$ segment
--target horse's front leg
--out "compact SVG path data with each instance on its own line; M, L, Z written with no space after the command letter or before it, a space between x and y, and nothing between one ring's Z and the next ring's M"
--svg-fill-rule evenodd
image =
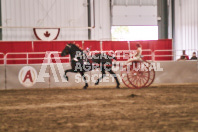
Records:
M117 88L120 88L120 84L116 75L112 70L111 68L108 72L113 76L116 81L117 85L116 89Z
M83 71L81 72L80 73L83 78L85 82L85 87L84 85L83 89L87 89L88 85L86 78Z
M68 82L69 79L67 75L66 76L67 72L70 72L76 73L78 72L72 69L68 69L70 70L65 70L65 72L64 76Z
M101 79L102 80L106 75L105 70L103 66L101 70L102 76L99 78L98 79L95 83L95 85L98 85Z

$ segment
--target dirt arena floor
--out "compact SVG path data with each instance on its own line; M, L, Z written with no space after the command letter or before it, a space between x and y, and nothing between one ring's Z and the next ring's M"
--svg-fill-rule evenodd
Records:
M52 132L57 131L64 132L68 131L75 132L79 131L82 132L106 131L121 132L129 131L142 132L174 131L181 132L198 132L198 86L162 86L160 87L153 87L135 90L132 90L127 88L117 89L105 87L106 88L91 88L86 90L78 89L63 89L59 88L53 89L43 89L21 90L12 90L0 91L0 132L7 132L29 131L42 132L47 131Z

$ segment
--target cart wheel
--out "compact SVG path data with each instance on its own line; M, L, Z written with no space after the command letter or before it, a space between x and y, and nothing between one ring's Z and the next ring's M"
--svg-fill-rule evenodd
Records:
M129 70L128 72L127 69L127 65L123 66L123 69L121 71L121 75L123 83L129 88L134 89L135 88L130 82L128 79L128 74L130 74Z
M145 87L149 87L153 82L155 78L155 71L153 67L153 65L150 65L152 64L146 61L144 62L148 63L150 75L149 79L146 85L145 86Z
M148 83L150 76L149 68L144 61L132 61L130 67L130 71L127 75L128 79L131 84L132 85L137 89L141 88L146 87L147 82Z

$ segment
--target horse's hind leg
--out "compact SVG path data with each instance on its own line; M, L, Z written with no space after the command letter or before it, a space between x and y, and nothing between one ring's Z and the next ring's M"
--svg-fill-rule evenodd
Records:
M83 78L85 82L85 87L84 85L83 89L87 89L88 85L86 78L84 74L84 72L80 72L80 73Z
M102 79L106 76L105 69L103 67L101 71L102 72L102 76L96 81L95 85L98 85L101 79Z
M116 75L112 70L112 69L108 71L114 78L115 79L117 84L117 88L120 88L119 85L120 87L120 84Z

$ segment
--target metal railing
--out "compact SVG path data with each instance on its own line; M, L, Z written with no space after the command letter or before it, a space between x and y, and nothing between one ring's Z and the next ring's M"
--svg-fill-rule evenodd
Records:
M153 61L156 61L156 57L159 58L171 57L172 59L172 61L179 59L182 54L182 52L183 50L155 50L153 53ZM198 50L196 49L191 49L189 50L185 50L187 52L192 54L192 52L197 52L198 54ZM171 52L171 54L166 54L164 53L169 53L167 52ZM189 57L189 59L191 55L187 54Z
M13 53L7 53L4 58L5 59L4 64L8 64L8 61L26 61L25 65L26 64L30 64L28 63L32 60L38 61L39 60L43 60L43 63L50 63L52 59L59 59L57 58L59 57L51 57L51 55L54 53L58 53L58 54L61 52L17 52ZM44 58L43 56L41 57L30 57L30 55L44 55ZM60 57L59 58L63 59L68 59L69 61L70 57ZM25 57L16 57L19 55L25 55ZM11 57L8 56L13 56Z
M133 53L131 54L135 53L136 50L120 50L112 51L114 50L110 50L108 51L91 51L91 55L99 53L106 53L106 54L114 56L119 59L119 58L123 58L130 59L127 57L131 56L128 54ZM151 57L152 59L152 54L153 54L151 49L145 49L141 51L144 52L150 52L149 54L145 54L142 56L147 57Z
M174 54L175 52L172 50L155 50L153 53L153 60L156 61L156 57L160 58L163 57L171 57L172 61L173 60ZM167 54L169 55L165 54L161 54L162 53L166 53L164 52L168 53L166 52L171 52L171 54ZM161 53L159 54L161 55L157 55L157 53Z
M2 63L0 63L1 64L5 64L5 57L4 53L0 52L0 61L4 62Z
M29 58L29 55L44 55L47 53L45 52L15 52L13 53L7 53L5 56L5 64L8 64L8 61L21 61L25 60L27 65L28 63L29 65L29 60L42 60L45 58L41 57L33 58ZM27 57L16 57L19 55L24 55ZM13 57L8 57L11 56Z
M56 51L51 51L47 52L18 52L3 54L5 53L0 52L0 61L4 62L1 64L11 64L7 62L10 61L23 61L22 65L23 64L32 64L32 63L31 61L38 61L43 60L43 63L52 63L52 60L56 60L55 61L59 60L63 60L63 59L67 60L66 63L70 61L70 56L62 57L60 57L60 53L62 52ZM163 61L167 59L164 59L164 58L168 58L167 60L172 61L177 60L173 58L175 58L179 56L181 56L181 51L183 50L155 50L154 52L150 49L145 49L142 51L144 57L150 57L152 61ZM117 58L120 59L120 58L124 60L125 57L127 60L127 55L128 57L130 53L134 53L136 51L134 50L117 50L115 51L111 50L109 51L91 51L90 54L92 55L98 53L105 53L111 55L112 55ZM198 52L198 50L191 50L194 51ZM144 52L149 52L145 54L144 53ZM162 60L158 58L163 58L163 59ZM36 62L34 62L33 64L36 64ZM40 63L41 62L37 63L40 64ZM17 64L15 63L14 63L12 64ZM55 56L52 56L53 55Z
M132 53L133 54L137 51L135 50L117 50L115 51L115 55L116 57L125 58L125 56L127 60L128 56L131 56L128 54ZM151 61L152 59L152 50L150 49L145 49L141 51L144 52L151 52L148 54L143 54L144 57L151 57ZM126 55L127 55L127 56L126 57Z
M43 60L43 63L51 63L52 59L58 60L62 60L64 59L68 60L68 62L70 61L70 57L69 56L65 57L61 57L58 55L62 52L55 52L51 51L53 52L19 52L7 53L5 56L2 52L1 54L3 54L4 58L1 58L0 60L4 60L4 64L10 64L9 61L18 61L18 62L23 61L22 64L26 64L30 64L30 61L36 61ZM124 56L128 53L135 52L135 50L118 50L114 51L110 50L111 51L91 51L91 55L98 53L104 53L108 54L113 55L118 58L123 58L127 56ZM142 51L147 51L151 52L151 54L143 55L146 56L150 56L152 57L152 51L148 49ZM121 52L126 54L120 55ZM53 53L55 56L52 57ZM31 57L33 56L38 56L36 57ZM12 64L16 64L16 62L15 63ZM25 60L25 63L24 62Z
M59 56L61 52L57 51L51 51L53 52L49 52L48 56L47 60L48 58L48 62L46 63L49 63L47 64L52 63L52 59L55 59L56 61L56 63L61 63L60 60L64 59L68 60L69 63L70 61L70 56L68 55L67 57L63 57ZM53 58L52 55L55 55Z

